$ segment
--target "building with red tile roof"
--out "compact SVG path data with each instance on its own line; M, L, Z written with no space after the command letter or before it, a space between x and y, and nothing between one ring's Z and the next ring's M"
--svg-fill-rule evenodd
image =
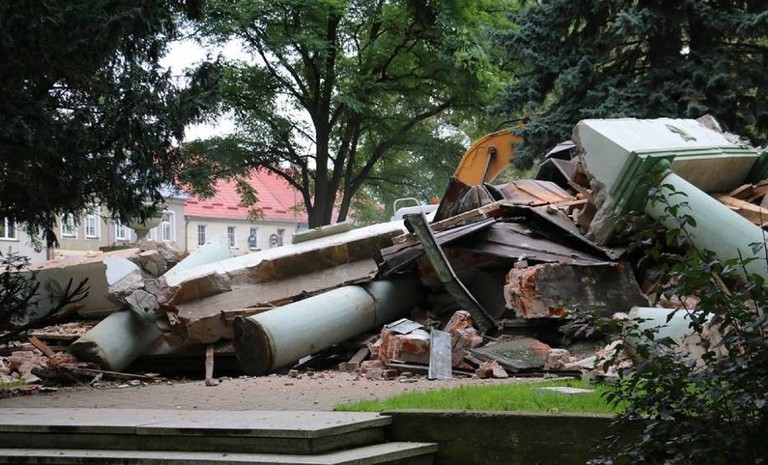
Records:
M243 205L235 183L230 181L218 181L215 187L215 196L206 199L190 196L184 205L184 215L186 219L186 242L188 250L193 251L200 245L211 242L219 242L228 243L236 253L242 253L279 246L290 242L292 233L307 228L308 218L303 205L301 194L280 177L265 170L257 170L250 175L249 184L255 189L258 200L257 204L250 207Z

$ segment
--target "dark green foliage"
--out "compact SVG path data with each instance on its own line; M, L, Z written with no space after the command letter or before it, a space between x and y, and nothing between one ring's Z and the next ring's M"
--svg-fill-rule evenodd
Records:
M619 418L620 425L627 426L639 420L644 427L642 433L615 437L608 457L593 463L666 464L716 465L765 463L768 451L768 354L766 310L768 306L768 290L762 276L746 275L745 260L718 261L710 252L694 247L689 233L696 220L687 215L684 204L666 205L668 215L679 219L679 227L657 235L657 229L646 229L636 242L646 253L644 259L653 264L651 279L660 285L659 293L684 303L687 296L698 296L701 302L694 308L682 307L676 311L686 314L692 331L702 339L692 346L679 347L670 339L657 338L653 330L640 331L638 325L627 325L619 335L624 341L630 341L635 350L631 353L632 367L620 369L620 379L607 399L626 406ZM764 244L755 244L760 256L765 256ZM633 427L615 431L637 431ZM660 201L654 194L652 201Z
M60 321L66 317L68 307L86 298L89 292L88 278L84 278L76 286L73 279L69 279L67 285L61 288L56 281L50 281L46 283L47 294L53 298L53 305L43 314L37 314L36 308L41 284L37 278L37 273L29 270L29 259L12 252L3 255L0 251L0 344L5 344L11 341L22 339L28 330L47 326Z
M24 1L0 0L0 174L0 215L28 225L32 230L51 230L60 214L78 211L92 203L100 202L122 217L145 216L149 213L143 202L160 202L159 188L173 180L181 159L173 147L181 140L185 124L200 117L209 97L205 91L215 74L212 66L204 66L190 75L190 87L181 89L158 64L168 42L176 37L182 13L192 17L200 14L201 0L86 0Z
M436 118L449 114L480 112L499 86L501 57L486 31L495 23L505 23L509 1L472 0L431 2L363 0L211 0L204 32L222 41L240 40L253 61L228 63L223 88L223 108L232 112L240 130L231 137L208 140L189 148L207 156L197 161L213 162L211 173L229 176L250 167L263 167L283 177L301 192L311 227L330 223L335 209L344 221L354 198L370 177L397 182L405 180L388 178L407 157L444 156L440 153L421 153L426 137L441 140L441 135L433 129ZM393 169L378 170L377 165L393 159Z
M752 138L753 142L763 142L768 134L768 8L763 0L639 0L553 0L533 3L516 18L520 28L503 39L509 54L523 62L520 78L511 85L502 111L515 114L523 113L532 117L530 124L521 132L526 143L516 161L528 164L556 143L569 137L574 123L584 118L625 117L698 117L707 113L712 114L730 131Z
M9 329L17 325L20 320L30 301L35 296L40 284L35 280L35 274L23 274L29 264L29 259L10 252L4 255L0 251L0 331Z
M44 287L52 305L44 312L38 312L41 285L37 272L29 270L29 258L10 251L4 254L0 251L0 345L8 348L10 342L26 342L29 330L41 328L68 320L74 312L72 305L84 300L89 294L88 278L84 278L76 285L71 277L63 288L55 281L48 281Z

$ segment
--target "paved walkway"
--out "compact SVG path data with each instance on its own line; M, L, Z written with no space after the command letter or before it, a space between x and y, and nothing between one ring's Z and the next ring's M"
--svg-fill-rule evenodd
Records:
M345 373L329 371L316 374L312 378L305 375L297 379L284 376L247 377L232 379L225 379L217 386L208 387L201 381L181 382L177 381L146 385L129 386L59 388L58 392L37 394L0 399L0 408L20 407L71 408L90 408L212 410L307 410L330 411L338 404L368 399L385 398L405 392L454 387L462 385L478 385L520 382L514 379L500 380L459 379L445 381L430 381L422 377L412 383L403 383L397 380L389 381L371 381Z

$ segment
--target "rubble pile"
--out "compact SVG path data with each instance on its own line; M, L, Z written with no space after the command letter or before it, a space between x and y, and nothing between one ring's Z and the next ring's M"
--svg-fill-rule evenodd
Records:
M291 368L293 375L328 364L369 379L404 379L419 372L437 380L452 376L504 377L548 373L579 375L599 369L617 348L565 330L579 308L630 319L641 313L652 324L664 327L669 311L682 303L657 293L656 283L647 281L616 240L616 219L634 210L668 223L663 205L677 205L678 197L661 191L662 202L650 201L653 185L670 185L684 194L687 211L697 220L692 236L696 246L713 251L719 259L753 256L750 243L761 242L768 212L768 156L720 131L713 119L693 120L584 120L575 127L572 142L561 144L548 154L534 179L513 181L502 185L466 185L454 177L431 224L422 213L406 215L405 220L359 228L321 228L296 237L291 245L231 258L225 245L207 245L181 261L166 249L148 246L71 263L45 264L40 270L44 279L59 280L89 276L89 300L78 303L77 313L83 320L102 318L97 325L81 324L69 337L69 362L88 363L103 370L123 371L140 357L163 356L165 361L195 353L210 380L215 360L236 356L243 372L257 376ZM39 352L16 350L0 358L0 376L30 379L29 365L56 365L59 351L41 361ZM686 321L671 320L668 331L686 344ZM57 342L55 328L29 335ZM697 296L688 296L685 305L695 305Z

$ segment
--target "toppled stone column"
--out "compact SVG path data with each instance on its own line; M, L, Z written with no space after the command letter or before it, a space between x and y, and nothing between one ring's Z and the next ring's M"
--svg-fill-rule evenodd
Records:
M375 281L362 286L345 286L247 318L236 317L234 327L234 344L237 356L245 373L261 375L295 362L301 358L405 316L419 301L418 283L415 279L394 281Z
M162 336L162 332L157 328L155 311L159 305L158 297L147 289L137 289L125 298L130 310L115 312L103 320L69 347L69 352L79 360L97 363L103 368L115 371L122 371L145 350ZM227 248L225 253L218 244L211 244L210 248L205 246L200 249L201 253L194 253L177 264L168 274L176 275L208 261L216 261L231 255Z

